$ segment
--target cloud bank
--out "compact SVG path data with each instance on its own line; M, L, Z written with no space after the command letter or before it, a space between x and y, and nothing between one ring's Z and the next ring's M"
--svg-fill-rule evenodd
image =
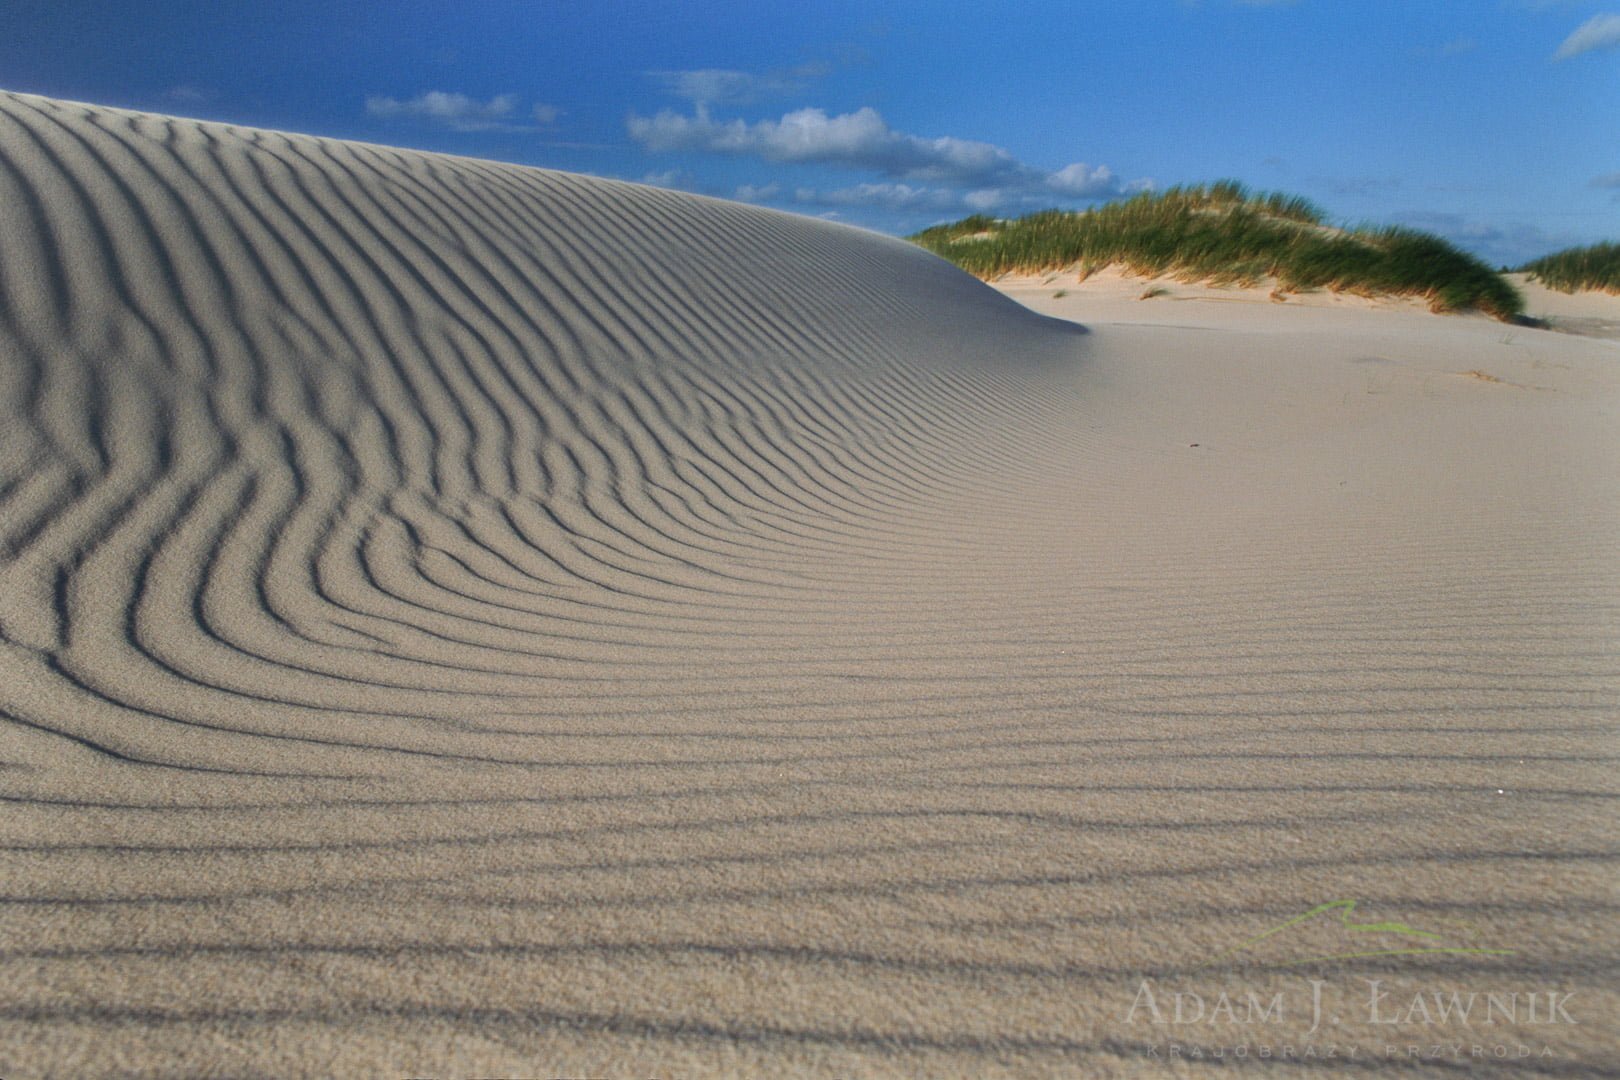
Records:
M716 119L701 103L691 115L665 110L651 117L632 115L626 123L630 138L648 152L696 152L755 158L774 163L827 165L875 173L887 180L823 193L800 187L795 200L826 205L987 209L1027 204L1048 205L1056 198L1101 199L1147 185L1122 183L1107 166L1074 163L1052 172L1021 162L1005 149L989 143L946 136L926 137L895 130L870 106L834 116L819 108L796 109L775 120Z

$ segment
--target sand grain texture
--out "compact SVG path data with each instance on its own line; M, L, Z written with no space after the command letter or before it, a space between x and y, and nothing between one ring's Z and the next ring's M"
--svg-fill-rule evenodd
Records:
M1047 318L902 242L798 217L616 182L6 94L0 115L0 1075L1153 1075L1206 1068L1164 1060L1166 1042L1306 1044L1310 1018L1291 1011L1256 1030L1128 1022L1141 983L1295 994L1309 974L1347 986L1568 991L1579 1022L1475 1037L1552 1051L1474 1071L1615 1075L1617 583L1619 350L1610 342L1407 312L1090 301L1013 293ZM1288 965L1335 942L1332 926L1306 927L1304 944L1205 962L1307 908L1344 897L1363 912L1513 951ZM1348 1009L1340 1044L1435 1043L1435 1032L1357 1026ZM1453 1075L1467 1062L1369 1056L1347 1068ZM1305 1064L1251 1059L1239 1067L1286 1075Z

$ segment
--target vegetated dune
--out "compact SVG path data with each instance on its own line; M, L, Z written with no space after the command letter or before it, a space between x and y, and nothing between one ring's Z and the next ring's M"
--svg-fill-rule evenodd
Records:
M1366 975L1402 992L1570 992L1577 1025L1508 1026L1472 1040L1538 1051L1476 1066L1586 1076L1615 1062L1615 875L1616 379L1612 344L1423 314L1253 309L1081 327L1036 313L908 244L826 223L613 181L0 94L0 943L0 1074L33 1075L885 1074L1088 1075L1162 1071L1168 1043L1306 1045L1310 975L1347 994L1338 1040L1407 1073L1458 1066L1380 1053L1464 1028L1380 1028L1362 1009ZM1339 899L1442 937L1449 951L1293 968L1294 960L1346 951L1337 918L1237 948L1305 910ZM1257 1027L1166 1028L1134 1006L1147 979L1160 989L1287 996Z

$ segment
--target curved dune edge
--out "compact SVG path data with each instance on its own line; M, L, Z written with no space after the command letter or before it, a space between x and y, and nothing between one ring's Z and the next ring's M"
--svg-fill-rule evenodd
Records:
M1619 382L1612 343L1392 312L1136 305L1128 314L1004 296L904 242L756 208L567 174L0 93L0 865L0 1074L1155 1074L1167 1041L1307 1043L1310 1014L1290 1010L1263 1033L1159 1028L1128 1016L1141 985L1300 994L1297 958L1337 950L1331 919L1237 957L1231 948L1311 907L1339 899L1491 951L1311 968L1350 992L1369 973L1402 990L1558 990L1592 1020L1512 1033L1552 1052L1510 1067L1573 1076L1614 1060L1615 737ZM1351 1014L1338 1039L1382 1048L1389 1032Z

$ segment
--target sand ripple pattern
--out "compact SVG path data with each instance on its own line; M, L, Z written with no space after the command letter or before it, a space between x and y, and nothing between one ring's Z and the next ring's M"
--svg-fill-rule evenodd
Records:
M1477 528L1447 510L1439 467L1431 516L1265 493L1286 453L1245 457L1213 480L1162 417L1196 412L1139 371L1191 339L1151 327L1094 334L1037 316L910 245L856 230L679 193L525 168L0 93L0 1075L1153 1075L1157 1033L1121 1022L1143 976L1173 982L1257 928L1346 893L1387 916L1481 925L1518 946L1516 956L1384 969L1386 975L1575 989L1592 1025L1556 1032L1560 1056L1513 1063L1515 1074L1614 1075L1614 902L1615 616L1613 496L1558 502ZM1594 410L1550 487L1591 490L1611 441ZM1291 969L1261 964L1244 986L1288 989ZM1250 346L1203 336L1211 362ZM1379 441L1345 444L1377 464Z
M1009 397L1023 372L979 364L1004 321L1042 322L897 243L697 198L553 173L10 97L4 112L6 458L0 634L42 681L83 695L77 721L29 712L18 719L119 759L194 768L255 769L272 741L456 755L462 729L493 713L555 708L559 680L625 694L626 678L669 683L720 641L741 641L761 607L798 612L796 637L824 631L863 552L873 564L924 550L941 501L1017 463L980 432L1018 418ZM870 278L944 283L936 300L867 290ZM1072 334L1035 325L1049 352L1072 344Z

